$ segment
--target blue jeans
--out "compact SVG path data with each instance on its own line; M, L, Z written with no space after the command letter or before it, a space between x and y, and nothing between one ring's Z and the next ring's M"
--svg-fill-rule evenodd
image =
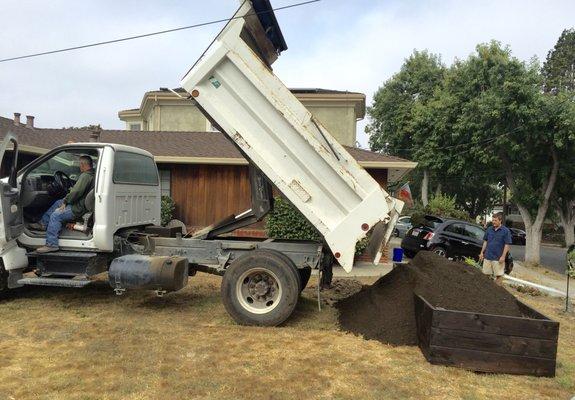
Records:
M47 227L46 245L52 247L58 247L58 237L63 224L64 223L75 219L70 205L68 205L62 210L57 209L63 204L63 198L54 202L52 206L45 212L41 220L42 224Z

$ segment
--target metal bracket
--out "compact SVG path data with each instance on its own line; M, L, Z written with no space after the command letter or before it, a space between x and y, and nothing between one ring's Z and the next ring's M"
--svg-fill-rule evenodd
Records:
M114 289L115 294L119 296L123 295L126 291L126 289L124 288L117 287L115 288Z

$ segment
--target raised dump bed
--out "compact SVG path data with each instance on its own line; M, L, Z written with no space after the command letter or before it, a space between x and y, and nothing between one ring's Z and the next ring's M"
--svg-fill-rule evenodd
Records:
M273 73L271 66L280 52L286 49L276 23L262 17L271 15L269 1L265 0L245 1L205 53L182 79L181 85L195 101L198 107L268 179L320 232L340 265L348 272L352 269L356 243L371 232L368 250L374 262L379 262L383 248L390 236L403 206L402 202L393 198L369 175Z
M559 323L550 319L518 300L517 305L525 317L516 317L449 310L435 307L416 293L414 298L418 343L421 350L427 360L433 364L453 366L482 372L516 374L554 377L555 373Z

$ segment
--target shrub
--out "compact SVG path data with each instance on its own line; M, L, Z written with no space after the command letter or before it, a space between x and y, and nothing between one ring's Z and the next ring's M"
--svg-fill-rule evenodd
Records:
M455 202L455 197L450 197L444 194L437 194L429 202L427 206L423 207L420 203L415 203L411 216L413 226L421 225L425 225L426 221L423 215L433 215L447 218L451 218L473 222L468 213L458 208Z
M274 209L268 216L266 222L266 230L268 237L279 239L304 240L322 241L323 237L321 234L289 201L281 197L274 197ZM369 237L365 237L356 244L355 255L361 255L368 245Z
M274 207L272 212L268 216L266 222L266 230L268 237L280 239L307 240L322 241L322 236L312 224L287 200L277 196L274 200Z
M161 225L164 226L170 222L173 219L173 215L175 210L175 204L173 200L168 196L162 196L161 199Z

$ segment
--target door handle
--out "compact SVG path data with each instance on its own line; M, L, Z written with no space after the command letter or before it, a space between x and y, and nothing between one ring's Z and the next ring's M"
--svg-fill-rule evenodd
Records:
M468 245L469 243L465 241L460 242L465 245Z

